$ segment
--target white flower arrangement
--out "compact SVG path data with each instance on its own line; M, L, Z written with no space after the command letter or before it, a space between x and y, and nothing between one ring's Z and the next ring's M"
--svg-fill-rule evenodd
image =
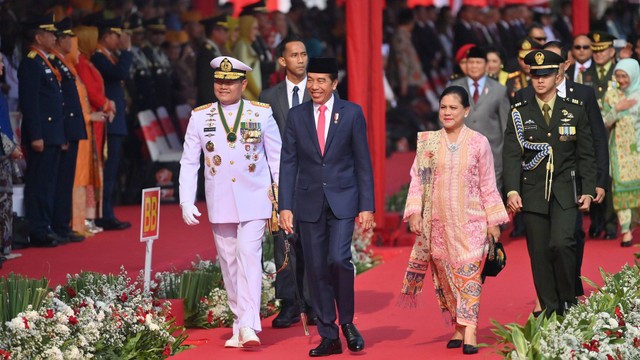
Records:
M640 271L637 264L633 266L626 265L617 274L607 274L601 271L605 284L601 287L588 280L597 290L579 304L572 307L562 317L552 314L548 319L541 315L537 320L531 316L525 325L511 324L503 326L493 321L497 328L493 330L498 343L498 351L507 359L565 359L588 360L592 359L615 360L623 360L640 359Z

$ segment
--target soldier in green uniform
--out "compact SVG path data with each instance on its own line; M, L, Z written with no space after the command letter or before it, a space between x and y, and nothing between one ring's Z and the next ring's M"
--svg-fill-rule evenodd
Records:
M576 219L580 211L587 211L595 194L596 168L589 122L586 113L579 100L557 97L555 84L561 80L558 69L563 60L561 56L548 50L537 50L529 52L524 60L531 70L532 84L535 92L513 106L505 134L503 151L504 179L508 208L515 213L523 212L528 248L536 291L543 309L549 314L555 312L560 314L575 302L576 241L574 235ZM582 184L576 184L576 178L581 178Z

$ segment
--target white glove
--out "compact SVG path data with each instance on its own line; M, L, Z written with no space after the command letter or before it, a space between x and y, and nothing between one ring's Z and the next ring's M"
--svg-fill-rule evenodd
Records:
M195 218L201 216L201 214L197 208L194 204L181 204L183 221L188 225L195 225L199 224L199 221Z

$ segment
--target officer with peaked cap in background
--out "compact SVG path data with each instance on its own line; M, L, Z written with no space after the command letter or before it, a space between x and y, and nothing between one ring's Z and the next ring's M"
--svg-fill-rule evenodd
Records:
M112 121L107 124L107 144L108 154L104 166L103 209L101 218L95 221L96 225L106 230L122 230L131 227L130 222L123 222L116 218L114 211L114 202L118 185L118 170L123 151L123 141L128 132L126 121L126 106L123 82L129 78L132 59L130 35L122 31L122 23L120 18L109 19L97 18L93 24L98 27L99 38L96 52L91 56L91 61L103 77L105 89L105 95L115 103L116 107L115 115Z
M242 99L242 92L247 85L246 74L253 69L233 57L221 56L209 62L213 70L215 96L219 101L201 106L193 110L186 132L179 179L179 189L183 220L188 225L200 224L196 217L201 215L195 204L200 156L204 154L205 193L209 220L211 224L230 307L234 315L233 334L225 344L225 348L252 347L261 345L257 333L261 331L260 313L262 268L262 243L267 223L272 213L272 204L269 198L272 180L278 180L281 142L279 130L268 104Z
M84 240L84 236L71 231L72 205L72 197L78 151L79 140L87 139L87 134L85 126L82 107L76 85L76 74L74 66L66 61L66 55L72 52L72 39L75 35L72 30L72 24L71 19L67 17L56 24L57 36L56 44L52 50L53 57L52 62L59 70L62 78L61 85L63 101L65 135L67 142L66 146L62 146L60 166L58 173L57 188L55 197L52 224L52 228L55 233L71 242L78 242Z
M198 106L215 101L215 97L213 89L214 82L213 71L210 66L211 59L224 55L226 56L230 55L226 49L225 45L228 39L229 33L226 14L201 20L200 22L204 27L205 39L197 54L196 63L196 76L197 98L196 103Z
M169 114L174 114L174 106L170 90L172 86L171 76L172 70L170 62L161 46L166 41L166 32L167 28L162 17L157 17L144 21L144 26L147 31L147 44L141 48L151 65L151 70L155 91L156 108L162 106L167 110Z
M61 73L51 62L51 52L55 46L56 32L53 16L49 15L42 18L34 19L28 24L26 41L30 46L30 50L26 57L22 60L18 69L19 93L20 107L23 115L22 126L22 141L27 151L27 167L25 189L25 214L30 224L30 241L32 246L53 247L68 241L52 231L53 212L57 180L62 148L66 143L64 124L63 94L60 84L62 77Z
M574 235L576 219L580 211L588 211L595 194L596 180L596 166L589 120L580 100L557 96L556 84L561 81L558 69L565 60L559 55L549 50L533 50L525 56L524 61L529 67L535 94L530 94L513 106L505 134L503 152L504 180L508 209L514 213L523 212L528 248L536 291L541 304L548 317L553 311L560 315L576 302L575 292L576 270L576 241ZM579 175L582 182L582 193L575 181Z

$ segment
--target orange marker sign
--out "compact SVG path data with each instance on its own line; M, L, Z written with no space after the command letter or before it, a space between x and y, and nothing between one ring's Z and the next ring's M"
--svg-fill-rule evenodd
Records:
M143 189L142 199L141 220L141 241L154 240L159 237L160 202L160 187Z

